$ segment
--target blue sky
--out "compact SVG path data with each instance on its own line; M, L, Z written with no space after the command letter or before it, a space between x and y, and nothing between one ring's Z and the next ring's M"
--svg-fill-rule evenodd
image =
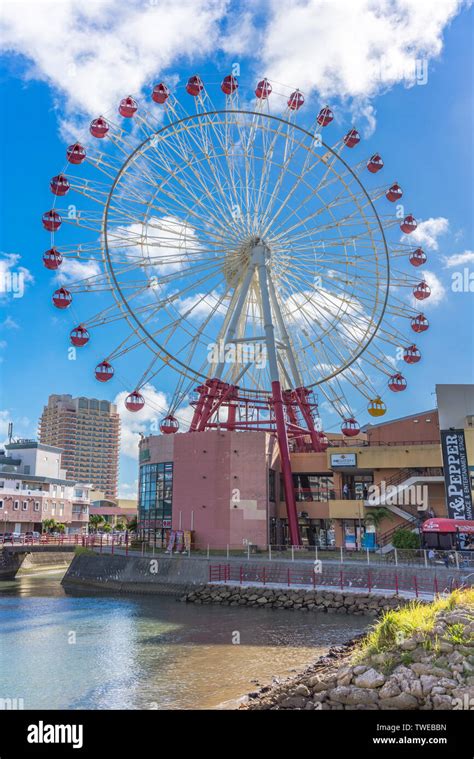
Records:
M385 159L385 181L396 179L404 189L406 206L423 224L421 242L429 257L427 268L433 275L434 296L424 309L432 328L423 338L423 361L412 371L409 392L393 399L389 413L392 418L434 406L434 384L473 382L473 284L460 292L452 290L453 274L463 273L474 280L473 207L473 9L449 0L434 29L414 10L413 24L427 30L421 52L428 60L427 84L408 87L395 76L375 86L362 69L370 63L358 50L352 51L358 67L357 76L350 71L350 64L341 53L336 29L338 17L326 18L331 33L325 43L327 60L333 59L332 79L314 59L314 41L303 39L298 54L289 46L287 54L281 38L285 22L272 2L230 3L204 1L193 6L198 17L201 12L203 43L197 38L182 41L178 33L170 50L158 52L155 69L149 43L139 5L103 2L104 13L114 6L122 11L125 35L127 6L136 12L136 44L144 34L143 50L133 74L127 75L131 60L117 61L115 77L108 62L99 57L92 73L81 69L91 52L80 39L69 69L44 52L51 47L47 29L30 30L35 20L14 19L7 9L7 49L0 58L0 82L6 107L1 124L1 271L23 273L25 286L23 298L4 291L0 297L1 359L0 433L4 438L7 421L13 420L17 436L35 436L38 418L50 392L112 399L133 385L134 367L123 366L119 379L102 386L95 381L91 370L103 346L96 346L75 361L68 360L68 335L72 319L51 306L52 276L42 265L42 253L48 247L48 235L41 229L40 215L52 205L48 179L63 168L67 134L88 115L88 87L98 102L116 103L116 92L134 93L165 76L184 80L197 69L207 81L218 81L237 59L242 69L241 88L251 87L262 74L295 86L301 71L309 114L329 101L337 113L333 139L347 131L354 119L365 136L362 156L378 150ZM133 492L137 466L133 453L138 432L148 430L152 416L140 421L124 416L124 454L121 461L122 494ZM388 30L384 54L401 60L414 43L405 29L397 37ZM65 0L58 22L69 30L80 22ZM171 395L174 380L169 376L156 392ZM305 5L316 14L318 2L295 4L295 15ZM251 39L266 30L266 35L256 48ZM125 82L121 88L116 77L123 70ZM304 23L297 14L287 22ZM372 33L360 20L363 35ZM66 33L63 45L74 47ZM29 35L35 33L36 45L29 44ZM156 12L163 3L150 4Z

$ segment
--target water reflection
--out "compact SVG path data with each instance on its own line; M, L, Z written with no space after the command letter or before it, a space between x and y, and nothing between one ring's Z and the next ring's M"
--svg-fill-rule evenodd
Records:
M343 642L367 626L365 618L248 608L186 605L164 596L114 596L77 589L66 591L60 584L61 573L50 572L39 575L25 575L15 581L0 584L0 697L24 698L25 708L60 709L95 709L212 708L225 701L237 698L260 683L269 682L274 675L283 676L306 665L332 644Z

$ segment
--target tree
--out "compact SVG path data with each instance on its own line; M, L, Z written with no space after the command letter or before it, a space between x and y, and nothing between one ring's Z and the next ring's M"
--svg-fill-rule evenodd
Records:
M383 521L387 519L388 520L393 521L394 517L391 511L385 507L376 507L369 510L366 514L364 520L366 526L370 524L374 526L375 530L375 542L378 543L378 529Z
M125 524L120 518L116 523L115 526L115 530L119 531L123 531L126 529Z
M419 535L406 528L398 528L394 533L391 541L393 546L398 549L416 549L420 547L420 540Z
M98 514L94 514L89 516L89 527L95 532L97 532L99 526L105 521L103 516Z
M54 529L62 534L65 532L65 524L61 523L57 523Z
M57 529L57 523L55 519L53 518L47 518L49 519L44 519L42 522L43 530L50 533Z
M108 533L110 533L112 528L110 524L106 522L105 521L102 528L103 532Z
M136 532L138 527L137 521L137 517L133 516L128 522L127 527L128 531L132 532Z

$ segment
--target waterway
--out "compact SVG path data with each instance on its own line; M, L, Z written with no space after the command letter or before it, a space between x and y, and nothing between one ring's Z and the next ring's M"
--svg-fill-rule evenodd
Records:
M0 582L0 698L21 699L24 709L185 709L222 708L262 684L271 682L273 676L284 677L303 668L333 645L343 643L367 627L366 618L279 610L185 604L166 596L111 595L79 588L65 589L60 583L64 569L25 574L10 582Z

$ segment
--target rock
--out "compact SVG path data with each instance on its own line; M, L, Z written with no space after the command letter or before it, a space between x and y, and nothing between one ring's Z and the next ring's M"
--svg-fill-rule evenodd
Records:
M364 705L376 703L378 699L378 694L372 689L367 689L352 687L346 697L343 703L350 705Z
M307 702L305 698L297 696L292 696L284 699L280 704L281 707L287 709L303 709L306 705Z
M267 598L263 597L259 597L261 598L258 598L257 603L261 605L268 603L268 602Z
M310 690L303 684L299 684L293 692L292 695L308 697L311 695Z
M440 710L453 709L453 698L447 695L433 695L432 700L434 710Z
M420 680L422 688L423 694L427 695L431 690L438 682L438 678L434 676L428 675L421 675Z
M454 651L454 646L450 643L446 641L442 640L439 644L439 650L443 653L450 653Z
M372 668L365 672L355 678L354 683L355 687L366 688L376 688L381 686L385 683L386 677Z
M338 686L329 692L329 699L336 702L345 703L348 696L351 690L351 688L347 686Z
M378 692L379 699L391 698L400 694L400 688L396 681L392 679L388 679Z
M408 638L402 642L400 646L401 650L406 651L412 651L416 649L418 645L417 641L413 638Z
M413 696L407 693L400 693L399 695L389 698L380 701L380 709L395 709L399 710L403 709L412 710L418 708L418 700Z
M354 667L353 670L354 675L359 675L367 671L368 667L363 665L358 665Z

